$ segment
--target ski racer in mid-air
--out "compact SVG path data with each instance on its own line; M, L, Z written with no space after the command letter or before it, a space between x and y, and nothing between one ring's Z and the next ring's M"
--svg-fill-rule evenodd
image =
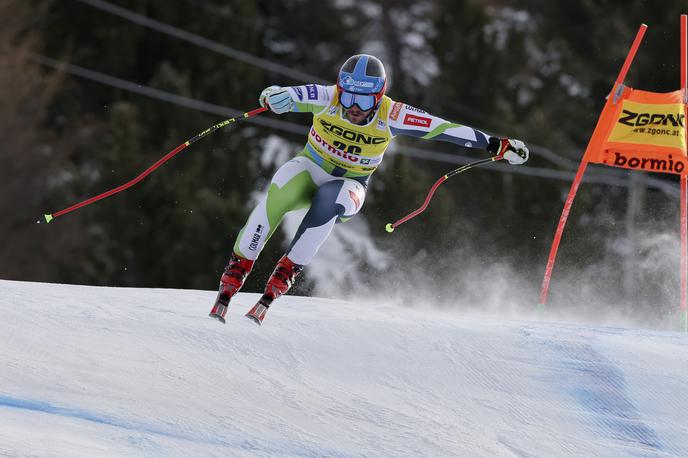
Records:
M312 113L313 121L305 147L292 159L281 166L273 176L266 195L253 210L237 237L231 257L220 280L219 294L209 315L223 322L230 300L240 289L264 246L288 211L307 208L307 212L285 254L278 262L258 302L246 315L261 324L273 301L288 291L303 268L310 263L336 223L347 221L360 211L365 201L368 180L383 160L384 153L393 137L404 135L425 139L446 141L501 156L511 164L522 164L528 160L529 151L522 141L506 138L496 138L468 126L450 122L401 102L395 102L385 94L387 79L382 62L374 56L359 54L349 58L340 69L336 85L329 86L313 84L289 87L269 86L259 96L260 105L277 114L291 112Z

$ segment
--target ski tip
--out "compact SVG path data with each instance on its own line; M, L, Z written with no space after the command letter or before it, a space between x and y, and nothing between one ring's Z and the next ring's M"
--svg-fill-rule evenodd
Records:
M392 233L394 230L394 226L390 223L388 223L385 228L388 233Z
M261 320L253 315L252 315L249 313L248 313L244 316L247 318L251 320L257 324L257 325L261 326L262 324Z
M215 319L222 323L222 324L226 324L226 323L225 319L221 316L216 314L210 313L209 316L210 317Z
M44 216L46 223L49 223L55 218L51 215L53 214L44 214Z

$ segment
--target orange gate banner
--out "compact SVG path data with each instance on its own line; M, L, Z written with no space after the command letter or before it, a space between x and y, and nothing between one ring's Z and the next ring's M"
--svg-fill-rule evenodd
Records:
M612 166L651 172L669 173L688 175L688 157L686 149L686 106L683 102L683 94L681 90L668 93L655 93L624 87L620 94L610 94L600 117L598 125L592 137L585 155L587 161Z

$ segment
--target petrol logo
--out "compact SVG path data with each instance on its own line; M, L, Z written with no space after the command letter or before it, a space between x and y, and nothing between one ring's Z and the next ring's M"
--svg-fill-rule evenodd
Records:
M407 113L404 119L403 124L412 126L425 127L429 128L431 124L431 119L426 117L418 116Z

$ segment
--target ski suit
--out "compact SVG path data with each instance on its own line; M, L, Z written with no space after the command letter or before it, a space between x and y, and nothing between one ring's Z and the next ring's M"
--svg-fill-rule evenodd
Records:
M245 259L255 260L287 212L299 209L309 208L286 254L295 264L308 265L337 222L344 222L360 211L366 197L367 181L383 160L384 152L393 138L399 135L451 142L466 147L486 149L490 136L473 128L449 122L419 109L383 96L377 109L364 125L353 124L344 117L336 86L310 84L285 88L294 102L292 111L313 113L313 120L305 147L291 160L281 166L272 178L267 194L254 209L236 239L234 251Z

